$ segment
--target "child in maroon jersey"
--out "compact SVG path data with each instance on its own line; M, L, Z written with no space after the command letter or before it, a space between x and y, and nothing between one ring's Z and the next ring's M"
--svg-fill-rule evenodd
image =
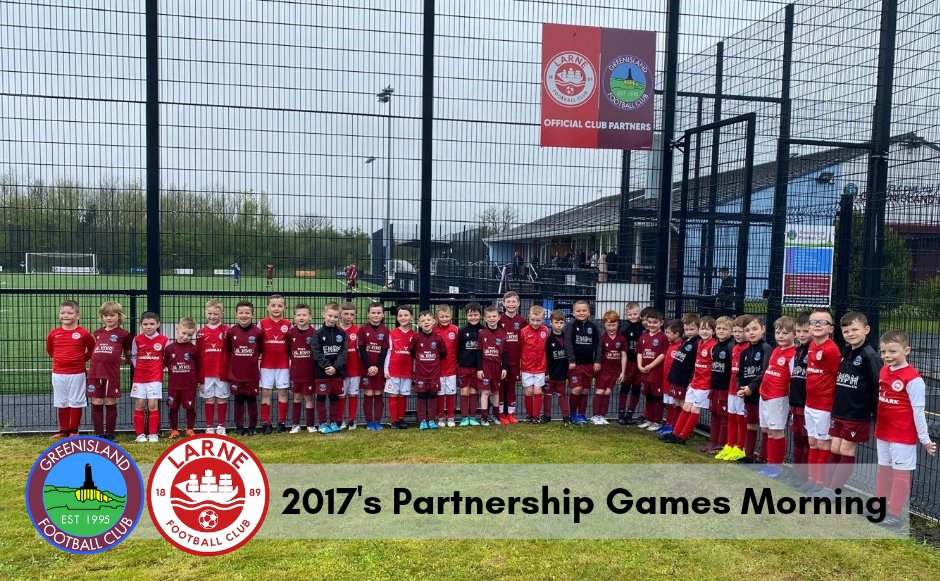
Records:
M59 431L53 435L51 439L59 439L78 434L83 409L87 405L86 386L86 362L91 358L95 345L94 337L78 324L80 316L77 302L68 300L62 302L59 307L59 316L60 326L50 331L46 340L46 350L52 361L53 406L58 410Z
M124 316L122 306L114 301L106 301L100 306L99 313L103 326L93 333L95 340L95 349L91 356L88 378L88 395L91 399L91 408L92 422L95 434L106 439L113 441L116 422L117 399L120 395L120 368L122 361L130 364L130 353L133 339L130 333L121 327Z
M261 395L261 419L263 427L262 433L266 435L273 433L271 409L272 390L276 389L278 406L278 432L286 432L286 421L290 383L289 366L285 344L285 338L290 326L289 321L284 317L285 307L285 298L277 293L268 297L267 308L268 316L260 320L258 325L262 332L264 351L261 361L260 381Z
M189 318L182 318L176 326L175 341L167 345L164 351L164 364L167 370L168 386L168 396L167 400L170 429L169 438L177 438L180 434L178 429L179 411L181 407L186 411L186 436L193 436L196 417L195 405L199 363L199 352L192 340L196 330L195 322Z
M439 427L434 417L437 408L436 399L440 389L441 363L447 353L444 341L435 330L435 319L430 311L422 311L418 318L418 332L412 336L409 349L414 360L414 370L413 389L417 398L416 413L420 430L436 429Z
M645 320L647 331L642 334L636 345L636 364L641 391L646 397L645 403L646 409L644 413L645 420L637 426L653 432L660 430L663 419L663 377L664 369L663 365L669 341L661 330L663 315L658 311L654 309L647 313Z
M439 305L436 310L436 323L435 330L441 337L445 344L446 354L441 363L441 375L440 379L441 389L439 393L437 415L439 427L456 427L455 414L457 387L457 349L459 328L452 323L452 309L446 305Z
M240 301L236 306L236 325L230 326L226 332L223 350L228 362L227 375L230 389L234 396L234 421L239 430L239 435L254 435L257 427L258 417L257 399L259 391L260 373L259 364L264 348L262 330L253 323L253 304L249 301ZM247 427L244 419L247 413Z
M358 402L360 386L360 361L358 349L358 339L359 327L355 324L356 312L356 306L350 302L345 302L340 309L340 315L339 328L346 333L347 343L346 375L343 381L343 393L341 397L341 407L345 401L345 415L346 419L341 422L340 429L357 430L356 418L358 411Z
M314 416L314 362L312 354L312 344L314 340L315 329L311 326L312 312L310 307L305 304L297 304L294 308L294 326L287 332L286 343L290 365L291 390L293 394L292 423L291 434L299 433L301 429L301 407L304 407L304 424L309 433L316 433L316 426Z
M163 386L164 351L169 338L159 333L160 317L156 313L147 311L141 316L140 323L141 333L134 338L132 346L131 359L134 367L131 397L134 401L134 425L137 442L158 442L160 415L158 404L162 398ZM145 406L148 411L145 419Z
M608 310L602 317L605 332L601 340L601 366L596 377L593 405L593 414L589 421L595 425L607 425L606 416L613 387L619 382L623 382L627 372L628 350L628 343L626 338L619 333L620 321L619 314L614 310Z
M499 409L494 409L494 422L515 424L519 422L515 416L517 395L516 386L521 376L521 345L519 341L519 334L528 324L526 319L519 314L520 299L516 291L509 291L503 295L504 312L501 316L499 324L506 334L507 373L504 379L500 381L500 386L496 393L502 397L503 405L503 412L499 414Z
M395 429L406 429L407 425L404 419L406 414L407 398L412 393L413 369L414 362L409 349L411 339L414 334L412 327L413 312L409 306L399 306L396 315L398 327L390 332L389 354L385 364L385 391L388 395L390 423Z
M363 411L367 430L374 431L382 430L381 421L383 414L384 367L389 348L389 331L383 322L384 318L384 308L381 302L374 302L369 305L368 312L368 323L360 328L357 341L359 350L360 368L360 387L363 393Z
M488 400L492 402L493 407L499 409L499 391L500 381L507 377L508 357L505 350L506 340L506 333L500 326L500 315L496 306L487 306L483 312L485 325L478 335L477 372L477 378L479 382L480 400L480 418L479 422L481 426L489 426ZM495 424L501 423L496 419Z
M887 499L888 516L882 523L889 526L897 526L901 523L900 516L910 493L912 471L916 469L917 457L917 442L921 443L930 456L937 455L937 444L931 441L925 414L926 394L926 384L919 374L906 360L911 351L908 335L902 331L887 331L881 338L880 344L882 358L885 364L880 373L879 384L879 395L875 433L877 448L878 464L875 496Z
M212 298L205 305L205 324L197 331L195 339L199 354L198 385L199 395L203 398L206 429L207 434L226 435L227 404L229 395L229 388L227 380L227 362L223 349L224 339L228 326L222 322L223 314L222 302Z

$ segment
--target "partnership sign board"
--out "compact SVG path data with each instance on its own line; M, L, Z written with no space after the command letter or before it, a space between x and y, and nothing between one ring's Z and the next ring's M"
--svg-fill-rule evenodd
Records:
M788 224L786 232L783 283L783 304L787 306L799 306L828 307L831 302L831 292L833 276L835 229L831 226Z
M606 149L651 150L653 142L656 32L553 24L545 23L542 29L541 121L541 146Z

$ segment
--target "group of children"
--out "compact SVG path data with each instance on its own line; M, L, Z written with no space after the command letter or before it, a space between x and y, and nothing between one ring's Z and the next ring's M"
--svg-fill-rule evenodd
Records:
M67 300L59 306L60 326L48 333L47 350L52 359L54 403L59 413L58 439L76 433L89 397L94 433L113 440L122 360L133 364L134 427L138 442L158 442L165 370L171 439L178 436L179 409L184 409L187 435L194 434L197 392L205 403L206 433L226 434L228 397L234 395L234 421L240 435L254 435L260 417L262 433L307 431L328 434L356 427L360 390L366 429L381 430L386 400L390 426L405 429L406 398L414 393L419 429L516 423L516 384L521 381L524 395L524 421L548 424L556 401L563 425L606 424L613 391L618 383L617 422L658 433L665 442L685 444L698 424L702 410L710 411L710 442L702 449L720 460L767 463L762 474L778 479L786 450L785 432L789 428L798 487L815 494L834 495L853 474L857 443L868 442L874 415L879 467L876 488L889 499L889 511L896 516L906 499L920 441L931 455L937 453L925 424L925 383L905 359L911 350L907 334L895 330L882 335L880 357L868 342L869 325L864 314L850 311L839 320L846 346L841 352L832 339L834 320L826 309L774 321L774 347L766 341L763 319L750 316L710 318L687 313L681 320L666 322L659 311L628 302L623 319L613 309L603 314L600 327L591 320L587 301L574 302L571 322L559 310L551 313L546 327L543 306L530 307L527 320L519 314L519 296L512 291L503 296L503 311L473 303L465 305L466 324L458 329L447 306L419 313L415 331L411 307L398 307L393 330L386 328L383 304L370 303L366 323L357 327L355 305L327 303L317 329L309 305L295 304L293 322L285 318L285 298L272 294L267 301L267 316L255 324L253 304L245 300L236 305L234 325L225 325L220 301L208 301L202 328L186 317L176 324L174 342L160 333L160 316L150 311L141 315L139 336L122 329L122 306L110 300L99 308L102 326L92 334L80 327L78 304ZM593 390L592 417L586 418L589 393ZM276 392L277 420L271 410ZM636 415L643 397L643 416Z

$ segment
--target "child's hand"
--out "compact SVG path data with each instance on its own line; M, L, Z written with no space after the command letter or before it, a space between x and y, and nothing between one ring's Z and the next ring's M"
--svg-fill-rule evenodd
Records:
M501 379L505 379L507 375L507 369L506 371L505 369L501 371Z
M626 375L625 373L621 373L621 374L618 379L619 384L620 383L622 383L625 381Z
M378 373L378 369L376 366L372 366L368 368L367 372L368 376L374 376Z
M637 368L640 373L647 373L647 368L643 366L638 366ZM624 379L621 379L621 383L623 380Z
M599 363L594 363L593 368L595 373L601 369L601 364Z
M569 363L568 369L570 370L574 370L576 365L573 363Z
M481 370L477 371L477 375L478 379L482 380L483 378L483 372L484 371Z
M324 370L327 375L332 376L336 373L336 369L333 366L329 366Z
M930 443L924 446L928 454L934 456L937 454L937 450L938 448L937 443L931 441Z
M742 397L748 395L747 390L748 392L747 388L742 388L737 391L737 396Z

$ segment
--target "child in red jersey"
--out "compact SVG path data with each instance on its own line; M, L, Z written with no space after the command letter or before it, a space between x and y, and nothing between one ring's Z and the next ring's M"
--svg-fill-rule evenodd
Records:
M196 417L195 404L198 379L198 371L200 364L198 350L192 339L196 331L196 325L192 318L183 318L176 324L175 341L168 344L164 350L164 365L167 371L168 384L167 389L168 393L167 404L170 429L169 438L177 438L180 434L178 429L179 411L181 407L186 411L186 436L193 436Z
M663 394L663 403L665 407L666 417L663 424L655 433L661 436L672 433L674 426L674 421L677 416L674 412L676 403L675 399L671 393L669 378L672 366L683 344L683 326L681 320L672 320L665 327L664 333L667 343L662 368L661 390Z
M479 421L475 418L478 405L477 395L479 383L477 376L478 336L482 328L481 322L482 308L479 303L469 303L464 308L467 324L459 329L458 336L458 377L461 399L461 411L462 419L459 425L463 427L472 426L479 426Z
M814 310L809 317L811 340L809 346L807 360L805 423L810 446L808 471L810 482L816 485L816 492L820 492L828 482L828 466L830 457L831 439L829 433L836 380L841 357L841 353L831 337L833 329L833 317L827 310Z
M514 424L519 422L515 416L517 395L516 386L520 379L521 345L519 341L519 334L527 325L527 320L519 314L520 299L516 291L509 291L503 295L504 312L500 317L500 327L506 332L506 342L505 346L507 361L507 372L505 378L500 381L500 386L497 395L502 397L504 411L500 414L498 409L494 411L495 415L494 419L499 423L507 423Z
M544 325L545 309L539 305L533 305L529 310L528 325L520 332L521 354L520 367L524 396L526 419L527 423L539 423L538 418L543 408L543 390L547 365L545 345L550 331Z
M545 348L547 363L547 384L540 423L545 424L551 422L552 410L552 396L557 397L557 401L562 414L562 426L569 426L571 422L569 403L566 392L566 383L568 375L568 360L564 334L566 322L565 313L555 309L550 315L551 331L545 343Z
M384 375L384 368L388 353L389 343L389 331L383 322L384 318L384 307L381 302L374 302L369 305L368 312L368 322L360 328L357 341L358 345L360 365L360 387L363 393L363 411L367 430L374 431L382 430L381 421L384 409L383 394L385 380Z
M414 332L412 328L413 311L409 306L399 306L396 318L398 324L397 328L390 332L390 346L385 367L385 392L388 396L389 416L392 427L399 429L406 429L407 425L404 419L406 413L407 397L411 395L413 382L413 368L414 362L409 349Z
M766 450L767 467L760 474L773 479L779 478L786 450L785 431L789 415L789 391L792 362L796 352L794 321L792 317L782 316L775 321L775 341L777 346L772 352L765 371L755 386L745 386L744 391L745 397L750 396L755 387L760 396L759 407L759 423L765 439L762 447Z
M355 324L356 312L356 306L349 301L341 305L339 326L346 334L348 342L346 365L346 376L343 383L343 391L341 403L345 401L345 415L346 419L341 422L340 429L354 430L357 428L356 419L358 411L358 402L360 386L360 360L358 350L358 339L359 327Z
M733 336L733 320L727 316L717 318L715 337L717 341L712 353L712 368L710 398L710 405L711 419L709 429L709 444L701 450L709 454L715 454L720 451L727 440L727 403L728 391L732 378L732 359L734 343Z
M268 316L260 320L258 325L262 332L264 351L261 361L261 369L260 373L262 434L267 435L273 433L271 409L272 390L277 389L278 413L278 432L286 432L286 421L290 383L289 366L285 344L285 338L290 326L289 321L284 318L285 306L284 297L278 294L268 296L267 307Z
M568 353L569 367L569 380L571 387L571 393L569 397L573 425L578 426L587 422L586 414L588 394L594 377L601 365L601 339L599 329L590 319L590 306L587 301L579 300L572 305L573 320L565 326L565 346Z
M734 319L732 326L732 335L734 342L731 357L731 379L726 392L727 425L726 445L715 456L716 460L737 461L745 456L744 450L747 431L746 412L743 398L737 395L739 387L738 382L741 356L751 344L746 340L745 328L753 321L751 316L742 315Z
M294 434L301 432L301 406L304 410L304 425L309 433L316 433L316 427L314 413L314 364L312 347L316 330L311 326L312 310L307 304L297 304L294 308L294 325L288 332L286 339L290 368L291 390L293 394L292 419L292 427L289 433Z
M196 345L199 353L200 365L198 371L199 393L204 401L204 413L207 434L226 435L227 406L229 394L229 386L227 380L227 361L223 350L224 338L229 325L222 323L223 309L220 300L212 299L205 304L205 324L196 332Z
M158 406L163 394L164 351L169 339L159 332L160 318L156 313L148 311L141 316L140 323L141 333L133 339L131 358L134 369L131 396L134 401L134 414L133 421L137 442L158 442L159 438L160 412ZM146 419L144 410L146 406L148 413Z
M257 401L260 379L259 362L264 351L263 337L261 329L253 323L253 304L249 301L240 301L236 306L236 324L229 327L226 331L223 349L228 366L226 375L230 389L234 396L234 421L239 430L239 435L255 435L258 417ZM247 413L247 428L244 420Z
M120 395L120 368L122 361L129 363L133 338L129 332L121 327L124 316L122 306L114 301L106 301L100 306L99 313L103 326L94 332L95 348L91 356L88 378L88 395L91 399L92 408L91 412L94 431L97 436L113 441L116 422L117 399Z
M446 305L439 305L436 310L436 323L435 330L444 342L446 354L441 362L440 388L437 411L438 427L456 427L455 414L457 387L457 349L459 328L452 324L452 312L450 307Z
M638 427L655 433L662 428L663 414L663 379L664 369L663 365L670 342L661 330L664 315L655 309L650 309L644 321L647 329L640 337L636 345L636 363L641 390L645 397L644 422L639 423Z
M417 398L416 414L420 430L436 429L439 427L432 414L437 410L436 399L440 389L441 363L446 354L446 347L444 341L435 330L435 319L430 311L422 311L418 318L418 331L414 333L411 339L409 350L414 361L414 370L413 389Z
M478 336L477 371L477 378L479 382L481 418L479 422L481 426L489 426L488 400L492 402L492 407L499 409L499 391L500 381L507 377L508 357L505 350L506 340L506 333L500 326L500 315L496 306L489 306L484 309L483 313L485 324ZM494 423L499 424L499 420L494 417Z
M340 308L336 302L329 302L324 307L322 315L324 324L313 335L312 356L316 364L314 368L316 411L320 421L319 432L325 435L340 432L339 423L342 419L342 407L339 399L343 392L346 373L346 362L348 355L348 340L345 332L339 328Z
M606 418L611 393L614 386L619 382L623 382L627 372L628 350L628 341L619 331L620 325L620 318L616 310L608 310L602 317L604 329L601 339L601 366L596 375L595 388L593 403L593 414L589 421L594 425L605 425L609 423Z
M683 444L687 441L698 422L701 410L709 408L709 395L711 384L712 350L718 341L714 338L716 322L712 317L703 317L699 324L699 333L700 341L697 348L692 379L688 386L682 412L676 422L673 434L664 439L670 443Z
M52 435L52 439L59 439L78 434L83 409L87 405L86 364L91 357L95 346L95 339L90 333L79 325L80 314L77 302L68 300L62 302L59 307L59 316L60 326L50 331L46 339L46 352L52 360L53 405L58 411L59 431Z
M880 340L881 355L885 365L880 371L878 404L875 429L878 461L875 496L887 499L888 516L882 523L888 526L897 526L901 524L901 515L910 493L912 471L916 469L917 459L917 442L921 443L930 455L937 455L937 444L931 441L925 414L926 394L926 384L916 370L906 360L911 351L908 335L901 331L887 331Z

